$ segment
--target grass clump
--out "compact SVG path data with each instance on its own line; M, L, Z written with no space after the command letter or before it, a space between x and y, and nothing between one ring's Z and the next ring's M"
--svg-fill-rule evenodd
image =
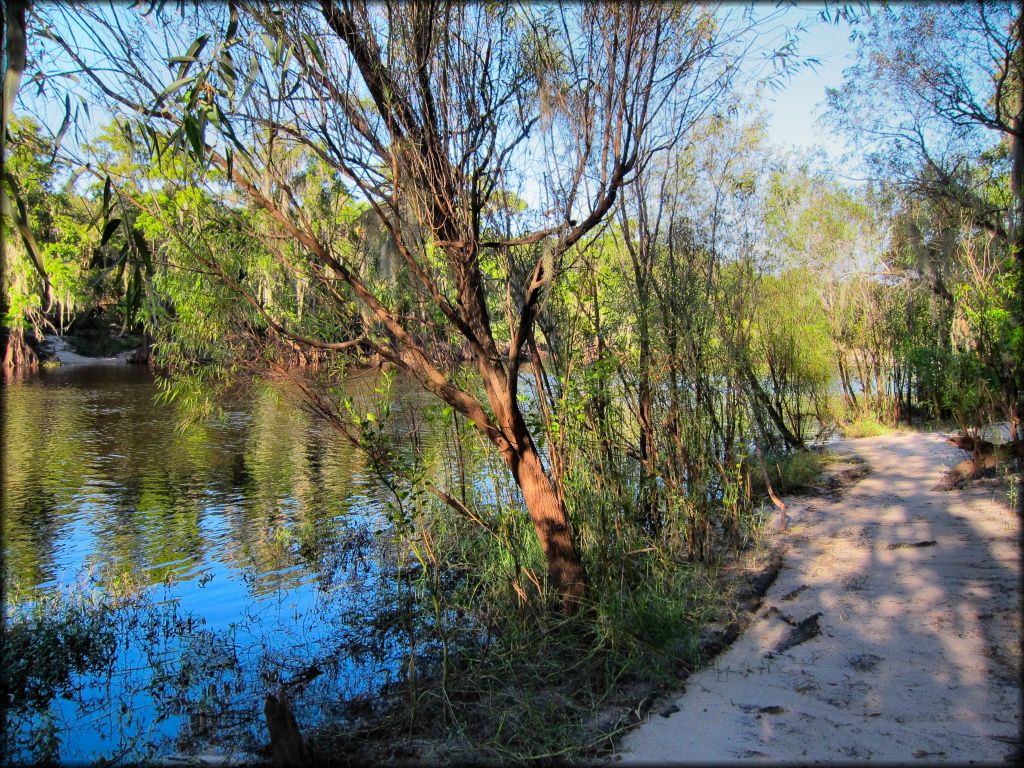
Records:
M842 430L844 437L851 439L869 437L874 437L892 433L898 429L880 420L873 413L862 413L857 415L851 420L842 424Z
M829 452L818 450L800 450L781 457L770 457L766 459L766 464L773 489L777 494L798 494L811 492L817 489L822 475L829 464L836 460L836 456ZM754 491L760 495L764 495L766 491L762 477L754 476Z

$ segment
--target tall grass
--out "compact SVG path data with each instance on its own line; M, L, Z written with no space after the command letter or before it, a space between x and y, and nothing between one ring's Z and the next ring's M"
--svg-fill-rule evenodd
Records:
M795 494L806 493L815 489L818 481L827 464L834 460L833 454L817 450L801 450L784 456L770 457L766 458L766 464L773 488L777 494ZM758 492L763 492L763 479L754 483Z
M410 525L395 541L395 558L408 564L394 588L413 598L405 603L407 615L399 621L408 637L410 662L397 683L380 693L386 703L369 721L350 718L320 732L315 745L326 753L361 751L367 759L387 760L408 757L423 761L522 762L592 756L610 744L610 736L635 722L636 706L701 663L699 638L702 628L723 609L725 597L719 587L717 557L703 563L685 558L669 527L663 539L654 538L602 485L581 474L566 479L567 500L590 581L586 603L570 617L557 610L561 600L546 584L544 559L531 523L507 478L495 477L503 492L472 500L472 520L423 497Z
M842 430L844 437L853 439L879 436L897 431L897 428L878 419L875 414L867 412L856 414L850 421L842 423Z

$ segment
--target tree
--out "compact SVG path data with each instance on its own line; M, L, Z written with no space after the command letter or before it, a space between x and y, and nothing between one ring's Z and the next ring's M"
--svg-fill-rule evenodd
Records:
M13 117L9 123L2 185L6 200L11 203L0 219L4 241L3 293L6 310L2 320L9 334L3 360L4 368L33 367L39 362L25 335L31 330L39 340L45 330L62 331L87 297L88 246L95 240L89 226L90 213L85 201L71 191L57 189L56 179L60 169L53 161L53 145L42 136L41 128L31 119Z
M299 322L287 324L262 310L269 323L299 344L334 352L361 344L406 372L469 420L495 446L519 486L547 560L550 581L570 607L584 594L586 578L567 515L527 426L518 389L524 350L534 337L536 318L565 255L604 220L647 153L656 152L667 104L676 104L674 118L730 73L735 61L719 58L728 39L711 13L695 6L502 6L436 3L390 6L322 0L318 8L208 7L176 20L159 3L152 13L116 18L90 5L32 10L35 33L57 65L79 70L94 96L120 112L123 129L155 156L187 155L178 183L203 184L214 194L233 188L264 213L275 238L291 238L302 247L276 253L286 268L304 277L324 302L361 305L370 323L360 338L323 338ZM357 226L327 226L307 215L283 159L291 148L303 148L343 178L354 196L365 201L402 260L402 280L418 309L411 317L400 304L364 279L356 264L367 254ZM490 215L497 197L528 183L536 167L545 168L542 193L547 215L525 214L503 223ZM489 254L513 254L531 261L524 285L516 285L510 270L494 281L481 266ZM516 304L506 340L496 337L492 316L508 292ZM448 372L465 347L475 371L475 386L458 386ZM255 308L260 302L214 259L205 265ZM102 68L84 40L106 57ZM146 29L156 21L165 41ZM216 42L208 30L226 30Z
M846 74L843 87L829 93L830 114L838 127L848 131L873 151L870 159L877 172L909 195L946 204L951 227L958 228L957 219L965 215L974 230L987 233L1002 251L1003 307L1016 329L1006 343L1015 362L1008 366L991 359L988 364L1000 378L1010 404L1010 418L1015 430L1024 410L1024 284L1024 4L974 2L948 5L913 4L884 9L865 18L866 29L856 34L859 61Z

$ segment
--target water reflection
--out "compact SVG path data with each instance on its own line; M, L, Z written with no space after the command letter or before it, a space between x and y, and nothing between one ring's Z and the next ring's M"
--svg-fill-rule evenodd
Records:
M158 733L168 740L205 729L212 701L251 728L259 681L297 669L313 657L332 659L333 668L316 682L341 697L358 695L388 676L398 657L384 649L363 658L353 654L382 578L380 562L388 537L374 534L383 528L388 489L367 467L364 458L322 423L311 419L271 386L258 386L243 399L225 404L224 416L180 430L177 408L154 403L157 387L149 372L128 366L68 366L10 382L0 389L3 424L3 565L6 582L6 611L49 593L80 589L84 572L102 576L125 572L149 586L154 604L179 608L196 621L154 656L153 637L137 636L114 662L120 670L142 670L146 695L131 698L106 690L110 702L126 701L142 732L160 722ZM445 474L445 439L430 416L435 406L414 387L396 384L392 436L399 447L416 435L434 476ZM122 713L101 712L110 722L104 727L78 717L70 701L56 704L66 723L59 735L62 759L87 760L113 753ZM238 665L214 669L205 679L182 668L194 658L218 658L195 645L216 642L235 648ZM371 375L346 382L348 395L366 400L376 383ZM155 694L153 684L165 678L198 686L186 692ZM102 688L102 677L83 684Z

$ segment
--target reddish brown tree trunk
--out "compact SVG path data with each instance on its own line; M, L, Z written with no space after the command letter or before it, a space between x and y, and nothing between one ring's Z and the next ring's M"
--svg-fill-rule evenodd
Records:
M586 592L586 577L581 558L576 550L565 510L559 499L542 465L538 451L528 436L517 451L512 451L506 455L506 459L521 490L537 536L544 552L549 578L553 587L562 597L564 610L568 613L574 613Z
M36 354L26 341L22 329L11 329L7 338L6 348L4 352L3 367L9 369L34 369L38 367L39 360Z

